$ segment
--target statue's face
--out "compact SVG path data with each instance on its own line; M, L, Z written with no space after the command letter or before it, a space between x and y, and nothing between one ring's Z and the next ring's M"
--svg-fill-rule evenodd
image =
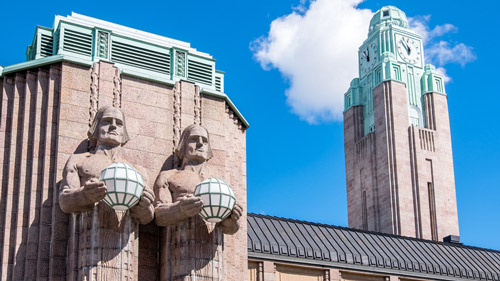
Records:
M102 118L99 122L99 126L98 130L99 134L98 140L98 144L121 145L123 137L124 130L123 123L123 114L117 109L113 107L110 107L103 112Z
M185 157L190 160L200 161L204 161L208 159L209 144L208 141L208 135L207 131L202 128L197 126L193 128L190 132L189 138L188 138L186 146Z

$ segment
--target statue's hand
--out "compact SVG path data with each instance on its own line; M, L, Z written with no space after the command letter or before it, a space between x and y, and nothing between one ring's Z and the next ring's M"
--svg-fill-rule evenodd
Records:
M83 187L83 194L87 200L88 200L92 203L94 203L98 202L104 198L106 194L107 190L107 188L104 183L105 182L98 181L97 179L93 179L87 182L86 182L84 186Z
M181 212L184 216L191 217L199 213L201 210L203 206L203 202L201 198L200 197L196 197L191 194L182 197L178 200L179 204L179 207Z
M243 211L242 207L238 204L237 203L234 207L230 216L221 222L219 224L224 234L232 235L236 233L239 229L239 220L241 217L243 213Z
M143 193L139 202L137 205L138 207L146 209L150 207L152 204L154 200L154 196L150 190L144 189Z
M237 222L242 215L243 214L243 210L241 206L239 204L235 204L235 205L230 216L226 219L234 220L233 221Z
M150 190L146 189L144 189L143 193L140 200L138 204L137 204L131 208L131 215L141 224L147 224L153 220L154 216L154 211L153 206L152 204L154 200L154 196Z

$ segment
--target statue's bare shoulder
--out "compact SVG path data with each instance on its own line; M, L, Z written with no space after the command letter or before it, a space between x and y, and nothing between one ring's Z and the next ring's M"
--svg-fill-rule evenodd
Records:
M171 196L169 188L169 180L171 177L179 172L179 170L175 169L170 169L172 170L161 171L156 179L154 186L154 191L157 203L161 203L172 202Z
M161 171L158 176L155 183L155 186L162 187L166 185L167 187L170 178L179 172L180 171L176 169L173 169L169 170Z
M91 156L91 153L89 152L82 152L84 153L73 154L68 158L66 166L69 168L68 166L78 167L79 166L82 164L83 160Z
M71 155L68 159L64 169L63 172L63 177L65 178L69 176L71 177L72 174L78 175L79 174L79 170L81 169L85 159L89 157L92 154L88 152L83 152L85 153L80 153Z

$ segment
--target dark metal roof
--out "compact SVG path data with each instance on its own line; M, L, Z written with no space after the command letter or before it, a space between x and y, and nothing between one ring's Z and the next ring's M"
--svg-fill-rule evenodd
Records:
M364 271L442 280L500 280L500 251L460 245L365 231L354 229L248 213L248 258L262 259L358 270Z

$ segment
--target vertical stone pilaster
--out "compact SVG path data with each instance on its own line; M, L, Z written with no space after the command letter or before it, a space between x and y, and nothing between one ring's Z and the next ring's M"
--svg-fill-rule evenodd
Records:
M105 61L99 61L99 83L98 87L99 95L99 100L98 104L99 108L106 106L113 106L115 98L114 90L115 86L115 73L116 69L113 64Z
M339 270L337 269L330 268L329 270L330 272L330 280L333 281L340 281L341 279L341 275Z
M58 199L57 181L58 175L57 171L58 151L61 90L61 65L51 65L49 72L49 87L48 108L47 113L48 117L45 153L48 157L48 162L44 163L44 186L47 190L47 196L42 209L42 228L46 228L45 233L41 232L41 246L43 257L39 258L39 264L48 264L47 269L47 273L43 272L43 277L50 277L55 276L61 277L66 274L58 268L65 263L65 258L55 257L56 252L52 251L52 246L60 246L59 250L66 250L66 233L60 233L59 231L67 230L67 215L61 216L57 215L62 213L57 203Z
M257 281L264 281L264 267L263 262L259 262L258 264L257 273Z
M263 280L266 281L276 281L276 267L274 263L275 262L265 261L263 263Z
M200 112L201 108L200 102L200 98L196 96L197 91L199 95L199 90L200 89L196 90L197 86L193 83L186 81L179 81L179 88L181 92L180 98L180 102L181 106L180 109L181 131L188 126L196 123L196 114L201 116ZM197 105L196 100L198 103ZM199 110L198 109L200 105Z
M362 113L362 107L353 107L344 112L344 142L345 160L346 180L348 215L349 226L355 228L361 228L361 207L359 204L360 200L359 187L354 182L356 173L359 169L356 165L355 160L356 154L355 145L358 138L357 125L359 119L358 115Z
M381 222L380 231L390 233L408 236L415 236L415 216L413 198L413 193L411 187L411 180L408 137L408 111L406 91L405 85L394 81L388 81L382 83L374 89L373 93L374 101L374 107L377 165L377 184L380 198L379 211L381 214Z
M456 197L454 171L452 150L451 135L448 110L447 96L436 93L429 94L432 99L435 116L435 136L434 140L436 149L433 164L433 173L437 222L438 240L442 241L443 237L450 235L459 235L458 219Z
M419 129L414 126L410 126L408 129L409 138L409 151L410 163L411 181L411 185L413 196L413 203L415 218L414 224L415 226L415 238L422 238L422 225L420 196L419 177L418 165L417 148L416 132Z

